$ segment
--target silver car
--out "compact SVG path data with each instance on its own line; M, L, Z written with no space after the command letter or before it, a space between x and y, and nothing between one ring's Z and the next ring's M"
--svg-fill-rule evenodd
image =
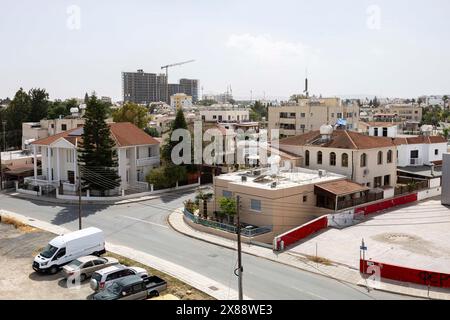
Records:
M63 267L63 272L65 279L75 275L79 275L81 282L92 276L93 273L101 269L111 266L119 264L119 262L117 259L109 257L99 257L90 255L88 256L81 257L71 262Z

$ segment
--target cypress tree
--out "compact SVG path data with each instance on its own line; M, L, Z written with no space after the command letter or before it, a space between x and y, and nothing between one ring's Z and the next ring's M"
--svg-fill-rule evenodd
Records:
M110 133L110 128L106 122L107 114L107 106L94 95L88 99L85 114L85 123L83 127L82 141L79 145L79 157L82 185L83 189L95 190L100 191L103 196L105 191L114 189L120 186L121 179L118 174L118 168L117 151L114 149L115 145Z

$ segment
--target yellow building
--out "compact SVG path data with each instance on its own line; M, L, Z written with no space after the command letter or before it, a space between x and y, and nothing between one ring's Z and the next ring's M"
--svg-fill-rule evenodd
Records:
M177 110L181 108L182 109L188 108L192 107L192 96L189 96L183 93L179 93L172 95L170 98L171 103L171 107L177 109Z

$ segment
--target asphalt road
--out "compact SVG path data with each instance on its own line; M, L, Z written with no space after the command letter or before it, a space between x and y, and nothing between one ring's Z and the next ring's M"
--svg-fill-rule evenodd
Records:
M237 260L236 251L227 249L184 236L170 228L166 221L168 214L177 208L182 207L183 201L194 196L194 192L190 191L184 193L180 192L144 202L113 206L99 205L87 205L83 207L83 227L92 226L99 227L105 232L107 241L126 246L145 252L192 270L217 281L237 291L237 280L233 273ZM249 255L243 254L244 274L244 294L253 299L343 299L347 300L356 299L409 299L408 297L387 293L375 291L368 292L363 288L342 283L326 277L305 272L298 269ZM78 207L73 205L64 206L16 198L0 193L0 209L12 211L74 230L78 229Z

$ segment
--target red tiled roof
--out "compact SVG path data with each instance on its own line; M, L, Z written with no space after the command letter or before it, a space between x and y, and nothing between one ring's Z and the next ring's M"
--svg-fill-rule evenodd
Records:
M128 122L124 122L122 123L110 123L109 125L112 139L115 141L117 147L122 147L144 145L153 145L161 143L157 139L153 138L144 131L133 124ZM81 140L81 135L70 135L75 131L81 128L76 128L55 135L32 142L33 145L49 145L62 138L74 145Z
M442 136L419 136L415 137L411 137L395 138L393 140L396 145L421 144L447 143L445 142L448 142L446 138Z
M330 141L322 142L320 132L318 131L312 131L308 133L297 136L286 138L279 141L279 145L302 146L319 146L327 148L352 149L371 149L395 146L391 138L383 137L375 137L362 134L357 132L345 130L337 130L333 131Z
M357 193L358 192L363 192L369 190L369 188L361 185L349 180L341 180L337 181L334 181L316 185L316 187L317 187L335 195L340 196Z

